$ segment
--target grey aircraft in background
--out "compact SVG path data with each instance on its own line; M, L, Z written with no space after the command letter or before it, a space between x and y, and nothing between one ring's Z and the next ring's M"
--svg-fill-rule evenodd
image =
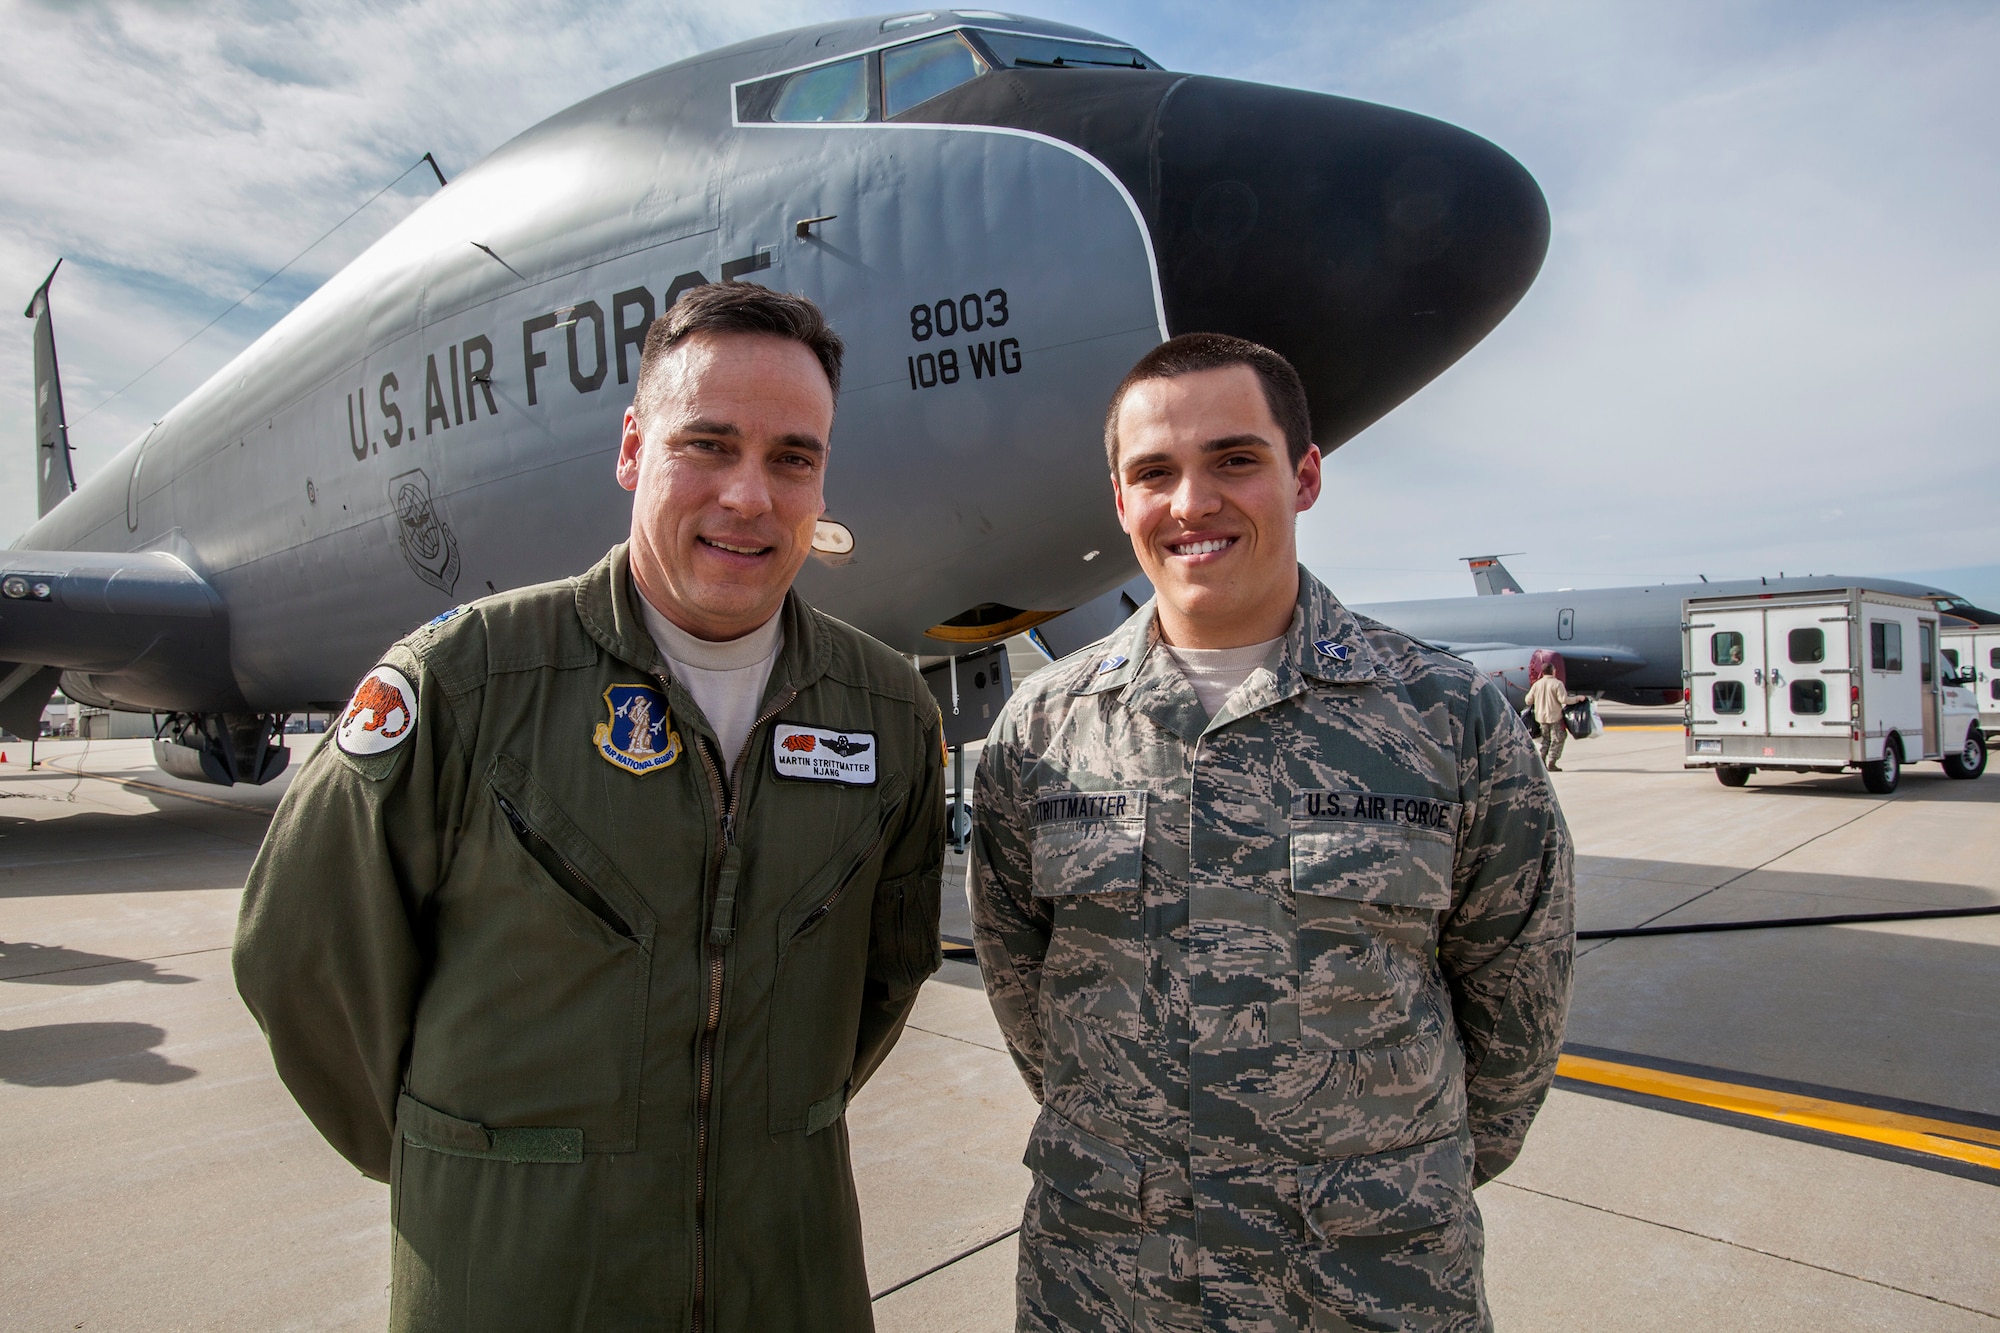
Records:
M1467 659L1495 680L1516 708L1522 706L1536 660L1560 657L1566 685L1573 692L1631 705L1667 705L1683 703L1681 603L1687 597L1746 596L1837 588L1864 587L1932 601L1941 613L1967 623L2000 625L2000 616L1934 586L1892 579L1832 575L1783 577L1531 593L1524 590L1495 554L1467 558L1475 584L1476 596L1354 605L1356 611ZM1153 594L1143 576L1115 592L1030 632L1043 653L1060 657L1107 633Z
M81 702L157 714L156 758L172 774L220 783L268 781L286 762L278 734L288 712L337 709L386 644L460 601L583 569L626 532L630 499L611 479L620 426L647 324L691 285L742 278L812 296L849 344L823 523L800 587L814 603L909 653L967 653L1119 588L1136 568L1107 500L1099 431L1109 390L1139 355L1175 331L1228 331L1278 348L1302 370L1322 446L1342 444L1448 367L1505 317L1537 274L1549 236L1546 203L1528 172L1489 142L1437 120L1348 99L1164 71L1133 46L1074 28L982 10L934 11L802 28L695 57L602 93L528 130L447 185L77 488L73 485L46 282L34 297L40 519L0 560L0 725L30 733L55 686Z

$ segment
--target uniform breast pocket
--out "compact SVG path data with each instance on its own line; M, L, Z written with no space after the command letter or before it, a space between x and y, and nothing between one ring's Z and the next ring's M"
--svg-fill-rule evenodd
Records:
M1290 859L1295 902L1301 1042L1307 1047L1344 1050L1398 1045L1436 1032L1443 1018L1438 998L1428 994L1434 971L1432 953L1439 916L1451 907L1456 807L1428 801L1421 804L1444 811L1429 822L1367 818L1340 817L1316 817L1295 807L1290 836ZM1346 797L1347 801L1402 802L1412 798Z
M1059 1012L1133 1040L1142 1037L1147 960L1142 893L1146 820L1144 791L1054 793L1033 800L1032 893L1054 913L1054 930L1043 969L1042 997Z

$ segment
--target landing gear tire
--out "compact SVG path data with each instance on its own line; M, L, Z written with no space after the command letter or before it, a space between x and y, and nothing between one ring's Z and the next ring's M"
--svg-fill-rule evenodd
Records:
M1942 766L1949 777L1956 779L1975 779L1982 775L1987 761L1987 748L1985 738L1979 727L1975 725L1968 729L1962 750L1958 755L1946 756L1942 761Z
M1892 794L1899 785L1902 765L1899 737L1893 733L1885 739L1883 760L1862 764L1860 768L1865 789L1872 794Z
M1736 788L1744 787L1755 769L1749 766L1735 765L1719 765L1714 770L1718 781L1725 787Z

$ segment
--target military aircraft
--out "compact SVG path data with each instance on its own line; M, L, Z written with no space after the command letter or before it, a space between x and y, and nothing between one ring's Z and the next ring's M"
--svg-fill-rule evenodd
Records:
M1898 580L1835 575L1800 576L1527 593L1496 555L1467 557L1478 595L1358 606L1356 610L1468 659L1495 679L1518 707L1526 691L1536 657L1560 656L1569 690L1635 706L1682 703L1682 600L1689 597L1753 595L1862 586L1934 601L1939 610L1969 621L1999 618L1942 589Z
M1931 600L1944 615L1969 624L2000 624L2000 616L1946 590L1900 580L1835 575L1784 577L1528 593L1505 567L1499 554L1465 557L1474 580L1476 596L1353 605L1354 610L1472 662L1492 678L1517 708L1541 663L1556 662L1570 691L1637 706L1683 703L1681 614L1686 597L1750 595L1860 586ZM1029 639L1049 658L1064 656L1107 634L1152 596L1152 587L1142 575L1117 590L1029 631Z
M80 702L158 714L157 760L172 774L220 783L267 781L284 767L283 716L337 708L386 644L459 601L582 570L627 530L629 498L611 480L620 427L647 324L694 284L747 279L814 297L848 343L824 519L800 588L816 604L909 653L951 653L997 641L1119 587L1136 569L1108 502L1099 430L1109 390L1139 355L1176 331L1228 331L1278 348L1302 370L1321 447L1337 447L1431 380L1496 326L1536 276L1550 235L1547 208L1530 174L1490 142L1427 117L1347 99L1164 70L1133 45L1080 29L988 10L934 10L803 28L701 55L606 91L528 130L452 181L77 488L72 477L46 282L35 296L40 518L0 560L0 725L30 731L55 685Z

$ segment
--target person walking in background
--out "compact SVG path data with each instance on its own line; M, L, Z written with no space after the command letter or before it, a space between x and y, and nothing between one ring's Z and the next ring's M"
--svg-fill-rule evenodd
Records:
M1558 762L1563 751L1568 734L1563 711L1569 701L1565 687L1557 675L1555 665L1551 663L1544 665L1543 674L1532 684L1527 694L1527 701L1541 730L1540 751L1545 767L1552 772L1561 771Z

